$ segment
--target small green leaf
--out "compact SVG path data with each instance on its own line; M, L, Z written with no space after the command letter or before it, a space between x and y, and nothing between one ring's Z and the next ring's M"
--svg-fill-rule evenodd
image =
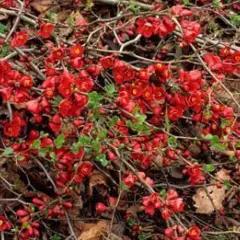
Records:
M159 197L163 197L166 196L167 192L166 189L162 189L159 194L161 196Z
M53 12L47 12L47 17L52 20L56 20L57 18L57 14Z
M61 240L60 236L59 236L56 234L52 236L51 235L50 240Z
M28 222L24 222L22 225L23 228L26 229L29 227L29 223Z
M203 168L205 172L209 173L215 171L215 169L216 169L214 165L210 164L205 164Z
M90 93L88 93L88 107L94 109L99 108L99 104L102 99L102 96L95 91L94 91Z
M108 131L105 129L103 129L103 130L99 132L97 138L100 140L104 140L102 139L106 138Z
M227 120L225 119L221 119L221 128L223 129L229 126L230 126L231 123Z
M106 155L104 154L100 154L96 157L96 161L100 163L103 167L106 167L109 163L110 162L106 159Z
M55 145L57 149L61 148L65 140L65 136L62 134L58 136L54 141Z
M46 148L41 148L40 150L39 148L39 153L41 157L45 157L47 155L48 149Z
M108 96L113 97L115 92L116 92L116 89L114 84L110 84L106 86L105 85L105 90Z
M229 158L231 159L230 160L234 163L238 160L237 157L233 156Z
M173 148L177 148L178 144L177 143L177 139L173 136L172 136L168 138L168 145Z
M8 53L10 48L9 45L3 45L5 46L1 46L0 51L0 56L3 57L7 56Z
M17 158L18 161L23 161L25 159L22 155L18 155Z
M219 143L214 143L211 145L211 149L219 151L223 151L226 150L227 146L223 144Z
M0 23L0 33L4 34L6 32L7 28L4 24Z
M183 4L185 5L189 4L189 0L183 0Z
M11 147L7 147L6 149L5 147L3 154L4 156L8 156L14 153L13 149Z
M129 189L129 187L123 182L121 182L120 185L120 189L123 191L128 191Z
M35 139L31 146L32 149L40 149L41 145L41 140L40 139L36 139L36 141Z

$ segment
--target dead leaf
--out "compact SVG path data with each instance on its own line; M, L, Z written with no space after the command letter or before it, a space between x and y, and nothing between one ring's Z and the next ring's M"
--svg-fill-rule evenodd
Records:
M89 180L89 193L91 197L93 193L93 188L98 185L103 185L107 186L106 182L106 178L105 177L102 173L98 171L94 171L90 177Z
M229 171L225 169L222 169L220 170L215 174L216 178L220 181L227 180L231 180L231 178L229 174Z
M196 211L197 213L208 214L212 214L210 213L214 212L215 208L218 210L222 209L223 207L222 203L225 198L225 189L223 188L217 188L217 186L213 185L214 186L210 186L206 187L208 194L206 193L205 189L202 188L198 189L196 193L192 198L194 200L195 204L194 206L197 208ZM211 201L209 197L211 197L212 201Z
M109 227L109 226L108 222L104 221L99 221L97 224L93 224L89 225L89 223L85 223L83 226L83 230L78 239L79 240L100 240L102 235L108 231Z
M137 216L137 213L141 211L140 208L142 206L138 205L133 205L129 207L126 211L127 213L131 213L132 215Z
M46 11L51 7L52 7L53 3L53 0L37 0L33 1L31 5L34 9L35 10L40 13L42 13Z

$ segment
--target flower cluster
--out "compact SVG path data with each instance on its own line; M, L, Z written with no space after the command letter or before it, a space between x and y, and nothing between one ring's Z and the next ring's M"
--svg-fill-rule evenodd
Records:
M176 191L172 189L170 189L167 193L165 197L161 200L160 197L158 193L153 193L149 196L143 197L143 208L145 212L151 215L154 215L156 210L159 209L161 210L161 215L163 219L168 220L171 218L172 213L176 213L183 212L184 208L184 206L183 199L179 197Z

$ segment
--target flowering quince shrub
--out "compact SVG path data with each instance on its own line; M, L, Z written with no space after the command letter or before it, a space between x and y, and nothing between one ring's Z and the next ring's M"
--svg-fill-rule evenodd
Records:
M1 193L0 202L0 230L2 239L26 240L31 239L77 239L87 227L83 224L94 223L99 219L106 221L109 228L103 232L90 231L90 239L138 239L189 240L212 239L238 239L239 232L234 225L239 222L240 191L240 116L239 80L240 72L240 48L238 42L240 21L238 13L240 6L238 2L201 0L193 1L127 1L120 3L113 1L67 1L52 9L53 1L3 0L0 4L0 12L3 16L0 26L0 99L1 103L0 124L1 143L0 178ZM209 215L196 213L193 196L198 189L206 191L213 211ZM217 205L214 193L208 191L208 185L222 190L224 201ZM120 222L122 227L121 231L116 232L114 226Z

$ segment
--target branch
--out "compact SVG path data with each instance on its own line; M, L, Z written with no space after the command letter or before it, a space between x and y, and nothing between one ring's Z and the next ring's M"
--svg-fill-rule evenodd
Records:
M16 29L20 20L24 7L24 2L22 2L19 0L17 0L18 2L21 6L21 7L17 15L16 21L15 22L12 28L7 36L5 40L5 42L7 42L13 33Z
M117 5L122 3L125 4L129 4L131 3L129 1L119 0L93 0L93 2L98 3L108 4L113 5ZM152 10L155 8L151 5L146 4L136 1L132 1L134 2L131 2L132 5L136 7L139 7L146 10Z

